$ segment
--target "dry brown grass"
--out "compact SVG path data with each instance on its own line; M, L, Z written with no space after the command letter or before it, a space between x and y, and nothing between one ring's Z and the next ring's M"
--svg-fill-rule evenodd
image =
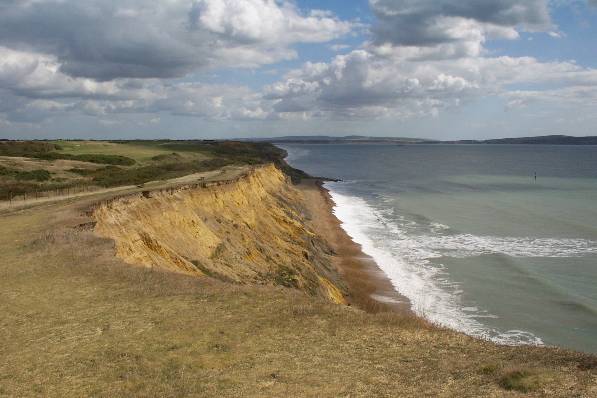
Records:
M334 397L456 396L464 397L521 395L520 391L503 389L503 379L516 369L543 376L528 394L532 396L597 396L597 375L594 357L562 350L526 347L516 348L500 347L455 333L434 328L415 318L389 313L368 314L354 308L330 304L289 289L248 287L125 266L114 257L112 241L97 238L82 225L90 221L79 208L54 205L3 216L0 220L0 382L0 396L21 397L37 396L160 397L206 396L223 397L277 397L281 396Z

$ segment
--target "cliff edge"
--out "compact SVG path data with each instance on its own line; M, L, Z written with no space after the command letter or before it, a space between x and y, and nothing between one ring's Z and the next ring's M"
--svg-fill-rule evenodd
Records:
M272 164L252 169L234 180L180 187L158 191L148 191L103 203L93 212L96 222L95 231L98 235L115 240L116 255L129 264L172 271L202 277L210 277L233 283L278 285L301 290L313 296L324 297L335 303L345 303L345 290L330 260L333 253L328 244L311 230L307 221L309 217L301 192L293 187L288 177Z

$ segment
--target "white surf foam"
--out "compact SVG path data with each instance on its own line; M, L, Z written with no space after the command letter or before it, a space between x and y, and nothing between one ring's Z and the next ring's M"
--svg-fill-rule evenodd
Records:
M284 159L289 163L291 163L299 159L307 156L310 152L308 149L304 148L294 147L291 148L281 145L278 146L283 149L287 152L287 157Z
M414 237L386 218L387 214L372 207L363 199L339 193L333 188L333 184L327 184L335 204L334 212L351 238L362 246L364 252L372 257L389 278L397 290L411 301L413 311L434 323L478 337L492 340L500 344L517 345L524 344L543 345L542 340L531 333L519 330L499 331L486 326L479 319L496 317L478 308L465 306L462 302L462 291L459 286L450 280L449 276L442 267L432 263L431 259L441 257L444 249L463 256L491 252L544 255L544 254L561 255L565 252L580 252L579 246L586 244L581 242L566 242L557 250L550 249L551 240L523 240L523 246L517 244L521 241L514 239L504 239L496 241L488 238L481 238L470 235L456 235L445 237ZM445 226L435 228L445 230Z
M453 257L467 257L488 254L503 254L513 257L578 257L597 253L597 243L589 240L577 239L523 238L485 236L478 236L467 234L460 234L456 235L436 236L420 236L410 238L424 244L431 249Z

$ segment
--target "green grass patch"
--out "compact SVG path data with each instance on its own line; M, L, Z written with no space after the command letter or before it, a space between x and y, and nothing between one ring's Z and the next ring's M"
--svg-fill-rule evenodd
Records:
M7 178L11 178L20 181L37 181L41 182L50 180L52 174L46 170L41 169L29 171L22 171L4 167L0 165L0 175Z
M49 152L47 153L41 153L32 155L31 157L44 160L70 160L86 162L97 164L103 164L125 166L130 166L135 165L136 161L128 157L117 155L91 154L85 154L77 155L55 152Z
M233 162L223 159L209 159L211 160L173 163L168 163L144 166L135 168L123 168L115 166L110 166L96 170L71 169L71 171L80 175L92 177L92 182L97 185L105 187L110 187L126 185L134 185L143 184L152 181L175 178L194 173L215 170L230 164Z
M524 393L527 393L535 391L541 387L542 383L542 377L538 374L525 369L515 369L507 372L500 378L499 385L506 390L516 391Z
M103 155L111 155L122 156L130 158L141 164L151 162L153 157L173 152L166 149L151 141L124 141L120 143L101 141L58 141L56 142L61 148L58 152L65 154L76 155L98 154Z
M180 161L184 158L179 154L173 151L173 153L157 155L151 158L152 161L161 162L165 162Z
M486 364L482 365L479 369L479 373L485 375L492 375L496 374L499 369L499 365L492 363L488 364Z
M34 157L31 155L47 153L60 149L60 146L49 142L27 141L0 141L0 156L27 157Z
M36 170L28 172L17 172L0 168L0 177L4 177L0 197L5 198L30 192L55 189L58 183L59 188L89 185L90 184L105 187L140 185L148 182L176 178L195 173L214 170L230 165L256 165L268 163L274 163L295 182L300 181L306 174L289 166L284 160L287 152L268 143L257 143L233 141L179 141L161 140L157 141L59 141L55 142L35 141L0 141L0 155L15 156L53 161L64 159L106 165L100 169L73 168L68 171L85 178L60 181L52 180L50 173L44 170ZM32 182L39 183L45 182L44 186Z
M17 173L15 177L17 180L28 181L37 181L41 182L50 180L51 175L49 171L41 169L36 170L28 171L21 171Z
M100 164L104 164L126 166L131 166L137 162L129 157L115 154L89 153L76 154L59 152L64 148L57 144L49 142L25 141L4 141L0 143L0 156L25 157L46 160L72 160Z

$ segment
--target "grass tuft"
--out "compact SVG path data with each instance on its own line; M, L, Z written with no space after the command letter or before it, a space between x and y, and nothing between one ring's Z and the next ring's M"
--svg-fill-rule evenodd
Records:
M587 357L580 361L579 365L578 366L580 370L588 371L593 370L597 370L597 358L595 357Z
M541 375L526 369L512 369L503 374L499 381L499 385L503 388L510 391L516 391L524 393L532 392L537 390L542 386L543 382Z
M479 369L479 373L483 375L492 375L496 374L499 369L499 365L495 364L496 363L492 363L490 364L486 364L482 365Z

